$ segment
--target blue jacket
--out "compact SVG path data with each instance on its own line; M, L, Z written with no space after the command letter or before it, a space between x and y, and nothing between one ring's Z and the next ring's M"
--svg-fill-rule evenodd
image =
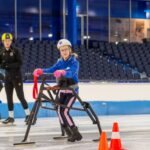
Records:
M73 56L70 56L67 60L61 59L63 58L58 59L57 63L52 66L52 67L44 69L43 70L44 73L53 73L57 70L65 70L66 72L65 77L68 78L72 78L76 84L77 82L78 84L78 77L79 67L79 63L77 59Z

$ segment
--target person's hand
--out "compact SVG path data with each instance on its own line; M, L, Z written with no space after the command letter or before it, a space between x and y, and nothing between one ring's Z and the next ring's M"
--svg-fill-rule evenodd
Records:
M40 68L36 69L35 69L33 73L34 76L37 77L41 76L43 74L43 70Z
M60 77L65 75L66 73L66 71L64 70L56 70L54 73L54 77L56 78L60 78Z

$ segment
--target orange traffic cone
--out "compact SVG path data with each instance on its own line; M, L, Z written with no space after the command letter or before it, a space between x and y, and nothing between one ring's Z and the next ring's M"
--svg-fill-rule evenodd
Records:
M106 132L102 132L101 135L99 143L99 147L98 150L109 150L108 147L107 137Z
M125 150L122 148L121 141L119 131L118 123L116 121L113 125L112 134L110 145L110 146L109 150Z

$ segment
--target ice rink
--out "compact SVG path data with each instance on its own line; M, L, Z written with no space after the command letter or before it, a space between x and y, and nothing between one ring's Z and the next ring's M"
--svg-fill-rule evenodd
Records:
M52 117L54 118L39 118L37 121L36 125L32 126L28 141L35 142L37 143L33 145L27 145L15 146L12 144L20 142L24 139L23 138L26 128L26 126L23 119L16 119L15 124L17 125L15 126L10 126L8 127L1 125L0 130L0 150L40 150L40 149L45 150L85 150L83 149L90 150L97 150L99 142L95 142L91 141L94 139L98 139L99 137L98 131L96 126L92 124L89 118L87 117L74 117L75 121L79 128L79 129L83 135L83 137L82 141L73 143L69 143L66 139L56 140L52 138L61 134L59 126L58 118ZM111 137L112 127L114 121L118 122L120 131L121 139L123 147L124 148L130 150L148 150L150 146L150 115L130 115L125 116L103 116L99 117L103 131L107 131L107 138Z

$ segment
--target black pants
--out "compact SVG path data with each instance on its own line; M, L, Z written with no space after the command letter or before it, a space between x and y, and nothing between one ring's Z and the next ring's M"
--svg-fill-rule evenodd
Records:
M0 75L0 92L2 90L3 86L2 80L3 82L4 80L4 76L1 72Z
M62 106L58 106L57 110L60 122L61 122L62 126L68 126L72 127L76 125L75 124L72 118L69 113L69 110L71 109L60 107ZM66 105L68 107L72 107L72 106L74 103L76 98L75 97L72 93L62 93L61 91L60 96L59 102L62 104Z
M3 86L3 84L1 80L0 81L0 92L2 90Z
M14 109L13 98L13 91L15 88L17 96L21 103L24 109L27 109L28 107L28 105L25 99L23 89L23 85L22 78L20 73L19 73L15 75L10 76L12 75L6 75L5 80L5 88L7 99L8 106L8 110L11 111Z

